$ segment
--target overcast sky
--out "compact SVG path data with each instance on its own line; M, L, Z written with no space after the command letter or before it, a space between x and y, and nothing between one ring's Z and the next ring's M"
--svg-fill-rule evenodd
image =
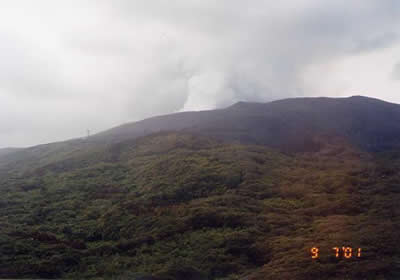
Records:
M2 0L0 4L0 147L13 146L26 146L84 136L88 127L94 133L124 123L152 116L186 110L198 110L224 107L239 101L268 101L282 98L302 96L336 96L367 95L400 104L400 0L282 0L278 1L192 0L107 0L25 0Z

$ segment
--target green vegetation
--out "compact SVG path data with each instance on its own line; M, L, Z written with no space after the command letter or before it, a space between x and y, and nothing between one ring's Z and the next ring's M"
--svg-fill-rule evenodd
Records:
M400 275L400 212L397 202L400 198L400 155L394 152L372 155L357 150L340 139L318 138L319 151L299 154L284 154L262 146L231 144L183 133L159 133L139 139L107 145L82 145L80 149L47 155L44 160L26 162L22 168L8 168L0 176L0 278L46 278L137 279L146 274L158 279L397 279ZM331 247L349 246L363 249L363 258L337 259L332 255ZM309 251L313 245L328 251L312 261Z

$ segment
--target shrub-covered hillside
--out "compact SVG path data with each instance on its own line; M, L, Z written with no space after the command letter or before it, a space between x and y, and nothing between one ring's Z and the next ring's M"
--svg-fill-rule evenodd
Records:
M400 153L368 154L358 150L341 138L323 136L313 139L318 148L308 153L284 154L266 147L227 143L187 133L170 132L156 134L110 145L92 145L90 150L85 148L44 161L28 162L21 170L12 165L0 175L0 278L182 279L398 279L400 275L400 211L397 204L400 198ZM362 258L335 258L331 253L331 247L349 246L362 249ZM311 259L310 247L322 248L319 259Z

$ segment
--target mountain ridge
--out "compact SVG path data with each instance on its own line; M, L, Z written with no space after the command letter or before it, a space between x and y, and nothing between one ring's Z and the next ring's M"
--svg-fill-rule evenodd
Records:
M184 130L221 138L227 140L234 140L254 144L264 144L279 148L290 145L289 139L293 140L294 135L305 141L304 139L310 140L314 134L326 133L341 134L345 137L349 137L353 142L367 149L374 150L386 149L399 145L397 138L400 134L389 136L390 133L399 131L400 113L400 105L362 96L355 96L347 98L292 98L274 101L266 103L240 102L224 109L195 112L182 112L169 115L155 117L137 122L125 124L103 132L94 136L94 139L107 139L112 142L122 138L133 138L146 135L153 132L175 130ZM375 139L373 134L385 135L387 139ZM234 131L235 135L230 135L222 130ZM367 131L362 135L358 135L359 131ZM374 131L368 131L368 127L372 127Z
M317 139L322 136L341 137L362 149L376 152L394 149L400 146L400 105L362 96L355 96L346 98L328 98L324 97L292 98L263 103L257 103L239 102L229 107L222 109L194 112L182 112L161 116L157 116L136 122L121 125L91 136L85 139L73 139L65 141L40 145L9 152L0 157L0 170L9 169L13 166L42 161L41 158L56 158L61 154L65 155L83 152L89 150L131 140L162 131L180 131L193 133L229 142L248 144L264 145L287 152L304 152L316 150L319 146Z
M97 133L91 136L91 141L97 141L102 142L108 140L101 139L119 135L128 138L133 138L147 135L154 132L174 130L187 129L192 125L198 125L194 117L205 118L206 115L213 112L220 113L226 111L249 107L252 110L263 109L276 105L280 105L288 103L296 103L305 101L310 102L326 101L336 103L344 101L360 101L370 103L374 102L388 106L400 107L400 105L375 98L358 95L347 97L342 97L338 98L334 97L304 97L288 98L266 102L257 102L239 101L225 108L199 111L187 111L155 116L137 121L125 123ZM172 122L180 117L187 117L192 118L190 122L175 126L170 129L164 129L164 127L160 125L152 128L151 124L167 117ZM29 149L41 146L54 145L67 142L74 142L76 143L81 141L85 138L72 138L64 141L52 142L23 148L5 147L0 149L0 155L5 154L23 149ZM131 135L128 132L124 134L120 132L124 130L134 130ZM148 123L151 127L147 127Z

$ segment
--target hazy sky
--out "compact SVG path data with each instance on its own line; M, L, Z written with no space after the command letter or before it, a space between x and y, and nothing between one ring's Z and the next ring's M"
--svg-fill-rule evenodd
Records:
M210 109L227 106L238 101L268 101L281 98L300 96L338 96L365 95L400 103L400 0L282 0L278 1L192 0L92 0L2 0L0 4L0 146L25 146L84 136L88 127L94 133L119 124L152 116L186 110Z

